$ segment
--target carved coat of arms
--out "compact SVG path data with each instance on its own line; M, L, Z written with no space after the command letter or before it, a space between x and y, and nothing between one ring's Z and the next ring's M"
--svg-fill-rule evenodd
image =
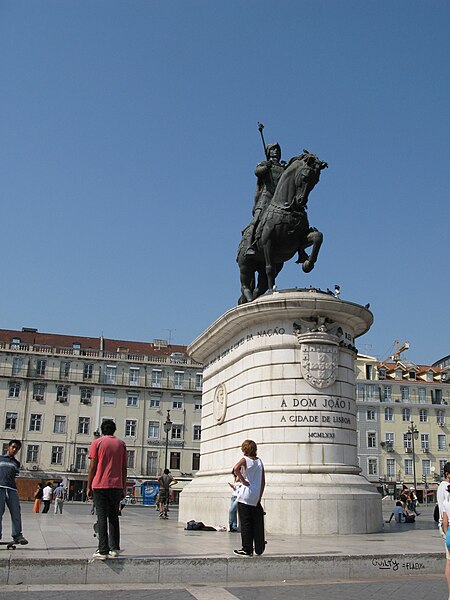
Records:
M323 389L333 384L336 380L338 364L338 348L335 344L313 343L302 343L302 352L301 357L302 371L304 379L314 387L318 389Z

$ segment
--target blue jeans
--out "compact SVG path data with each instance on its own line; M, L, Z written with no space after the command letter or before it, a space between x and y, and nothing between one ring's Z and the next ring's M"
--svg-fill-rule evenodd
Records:
M0 539L2 536L2 520L6 505L10 513L12 525L12 537L14 538L22 535L22 531L21 512L19 498L17 490L8 488L0 487Z
M111 550L120 550L119 505L123 495L123 489L102 489L98 488L93 490L94 499L94 503L97 515L98 537L98 550L100 554L107 554Z
M237 497L232 496L231 498L229 510L229 515L228 519L229 525L230 530L235 529L237 529L237 508L238 502Z

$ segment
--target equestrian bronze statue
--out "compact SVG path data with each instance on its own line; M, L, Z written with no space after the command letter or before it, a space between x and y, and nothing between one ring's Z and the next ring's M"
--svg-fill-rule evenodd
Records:
M319 180L321 171L329 165L305 149L300 156L293 157L287 165L280 162L281 151L273 152L273 156L266 152L267 161L257 166L258 185L255 200L254 217L250 224L244 229L238 251L237 260L240 271L241 293L239 304L250 302L270 290L274 289L276 278L284 263L298 253L297 263L302 264L303 271L307 273L313 269L324 237L316 228L310 227L307 215L307 205L309 194ZM259 172L266 178L258 176L258 166L262 166ZM277 144L267 148L271 149L280 147ZM305 250L311 247L311 251L308 255ZM276 177L277 183L273 185Z

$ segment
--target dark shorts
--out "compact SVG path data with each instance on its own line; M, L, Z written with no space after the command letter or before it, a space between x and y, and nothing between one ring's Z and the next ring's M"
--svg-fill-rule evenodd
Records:
M162 488L159 492L159 502L163 503L164 504L168 502L169 498L169 490Z

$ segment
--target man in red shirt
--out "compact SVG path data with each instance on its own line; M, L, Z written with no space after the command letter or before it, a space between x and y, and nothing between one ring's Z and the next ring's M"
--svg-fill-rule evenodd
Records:
M90 464L88 473L87 492L88 498L93 499L97 514L98 538L98 549L92 556L96 559L105 560L109 557L117 557L120 551L119 508L120 500L126 495L127 463L126 443L114 436L116 426L113 420L105 420L101 426L102 437L93 441L89 451Z

